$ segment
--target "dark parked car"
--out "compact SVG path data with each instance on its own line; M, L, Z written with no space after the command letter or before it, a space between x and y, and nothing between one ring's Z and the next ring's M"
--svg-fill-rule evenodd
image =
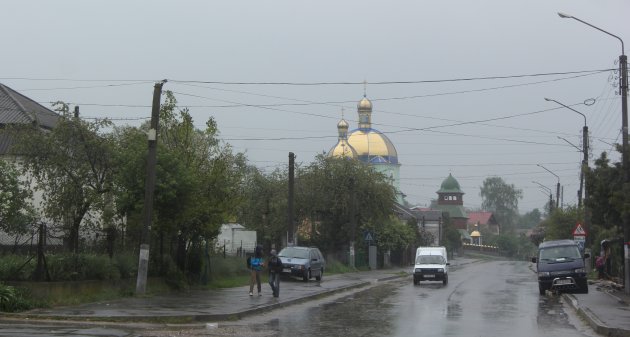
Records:
M295 246L282 249L278 255L280 258L283 264L282 274L300 277L305 281L307 281L314 276L319 281L322 279L325 267L325 259L319 249L314 247L306 247Z
M589 257L589 254L582 255L576 242L571 240L557 240L544 242L539 245L538 256L532 258L532 262L537 264L538 282L540 295L544 295L546 290L555 290L559 291L574 290L584 293L588 293L588 286L586 273L584 259Z

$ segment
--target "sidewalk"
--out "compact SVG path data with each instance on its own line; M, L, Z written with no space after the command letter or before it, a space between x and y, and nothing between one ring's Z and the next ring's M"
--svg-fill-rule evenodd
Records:
M577 313L585 319L597 333L606 336L630 336L630 296L625 295L624 291L615 290L607 286L604 282L597 281L589 286L589 294L563 294L563 298L575 309Z
M382 281L408 276L412 267L330 275L324 275L322 282L314 281L304 282L300 279L282 278L280 285L280 298L273 298L269 284L263 283L260 297L254 288L254 296L249 296L249 286L211 290L198 290L146 297L135 297L91 303L74 306L43 309L37 309L22 313L2 315L4 320L50 320L147 323L179 323L212 322L238 319L258 312L286 306L337 293L367 286Z

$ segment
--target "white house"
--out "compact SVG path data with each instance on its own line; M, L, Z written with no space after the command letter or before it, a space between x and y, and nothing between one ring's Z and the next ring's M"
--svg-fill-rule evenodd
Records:
M216 244L217 250L221 252L224 248L227 255L242 255L247 252L253 252L257 243L257 232L255 231L246 230L244 226L234 223L224 224L221 226L221 230L216 240Z

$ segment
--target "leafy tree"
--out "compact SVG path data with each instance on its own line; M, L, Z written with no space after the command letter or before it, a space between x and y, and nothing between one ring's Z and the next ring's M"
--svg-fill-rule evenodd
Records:
M522 190L518 189L512 184L507 184L501 177L491 177L485 179L480 190L480 195L482 198L482 208L493 211L499 223L502 227L502 232L510 232L514 230L518 217L518 200L522 198Z
M557 209L546 219L542 223L545 235L544 240L573 239L572 233L577 223L577 220L581 212L574 206L570 206L562 209Z
M242 198L242 182L246 166L243 154L233 154L230 146L221 144L218 139L218 129L215 121L211 118L207 121L205 130L196 129L188 109L178 110L177 101L171 91L165 91L166 98L160 109L160 124L158 140L158 149L153 232L159 240L160 256L170 251L180 270L198 273L201 266L200 256L203 244L217 236L221 224L234 217L238 206ZM123 169L116 178L119 198L117 211L133 220L130 224L130 230L138 237L142 224L141 217L143 208L144 184L146 168L146 137L142 133L148 129L148 125L143 125L140 129L126 128L117 130L120 149L128 149L117 156L117 161Z
M250 166L247 170L244 179L243 196L243 201L240 205L238 213L239 220L243 225L249 229L257 231L258 239L264 246L269 247L274 243L278 248L282 243L287 231L287 172L277 169L273 172L269 174L264 174L257 168Z
M22 166L37 180L36 188L42 191L44 201L43 206L44 215L55 223L66 239L67 248L76 253L79 248L80 230L96 230L104 219L89 215L103 212L107 208L110 197L113 170L112 159L114 150L111 137L101 131L111 124L105 120L98 120L90 122L71 116L68 105L58 101L54 106L61 116L56 127L51 132L42 132L30 125L16 130L14 134L17 140L11 150L20 157Z
M462 246L461 236L457 229L454 226L450 217L447 212L442 214L443 224L443 235L441 245L445 246L448 252L458 251Z
M591 223L599 226L604 229L610 229L622 223L622 212L624 208L624 196L629 194L623 192L623 172L620 163L611 164L605 151L596 161L595 159L594 167L586 172L586 186L589 196L585 203L589 208L591 216Z
M521 228L533 228L539 224L542 220L542 214L537 208L519 217L518 227Z
M21 181L19 177L20 176L15 166L11 163L0 160L0 229L5 232L11 235L15 235L26 234L35 220L35 212L33 207L29 201L32 197L32 192L25 181Z
M392 213L395 196L395 190L385 176L359 161L340 158L327 158L320 155L308 166L298 171L298 176L296 180L296 215L298 222L316 217L319 224L315 237L311 238L312 242L331 250L340 250L350 242L353 230L352 225L352 215L357 226L354 228L355 240L359 240L363 230L378 228L385 225Z

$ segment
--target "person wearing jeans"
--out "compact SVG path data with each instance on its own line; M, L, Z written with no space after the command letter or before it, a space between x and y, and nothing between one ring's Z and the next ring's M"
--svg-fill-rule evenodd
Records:
M275 250L272 249L270 253L271 257L270 257L268 265L269 271L269 283L273 292L273 297L279 297L280 278L280 274L282 269L282 263Z

